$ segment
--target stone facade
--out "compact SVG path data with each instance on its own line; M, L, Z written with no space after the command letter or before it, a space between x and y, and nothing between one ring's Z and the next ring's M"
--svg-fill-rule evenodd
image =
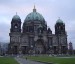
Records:
M37 12L35 8L35 6L32 13L31 11L31 13L27 15L26 19L25 19L21 30L21 21L20 17L16 14L12 19L11 23L11 27L9 35L10 37L9 52L11 54L27 54L31 53L42 54L50 53L48 54L66 54L67 52L67 35L65 29L65 25L61 19L60 18L56 21L55 28L55 34L52 34L52 32L50 28L48 27L46 22L42 15Z

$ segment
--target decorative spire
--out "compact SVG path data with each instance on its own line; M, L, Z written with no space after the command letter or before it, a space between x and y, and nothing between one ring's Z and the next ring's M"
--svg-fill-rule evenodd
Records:
M17 11L16 14L17 16Z
M59 17L58 17L59 19L61 18Z
M33 12L36 12L35 5L34 6Z
M35 10L35 6L34 4L34 8Z

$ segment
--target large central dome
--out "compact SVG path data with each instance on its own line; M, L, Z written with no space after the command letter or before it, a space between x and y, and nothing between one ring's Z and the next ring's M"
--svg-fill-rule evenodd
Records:
M42 15L37 12L35 8L35 5L33 11L34 12L29 13L26 18L24 22L31 21L43 21L41 22L45 21Z

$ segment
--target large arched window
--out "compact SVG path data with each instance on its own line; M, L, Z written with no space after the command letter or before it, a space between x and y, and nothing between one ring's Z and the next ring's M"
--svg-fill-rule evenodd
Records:
M33 26L29 26L29 32L34 32L34 27Z
M14 27L17 28L18 28L18 24L15 24Z

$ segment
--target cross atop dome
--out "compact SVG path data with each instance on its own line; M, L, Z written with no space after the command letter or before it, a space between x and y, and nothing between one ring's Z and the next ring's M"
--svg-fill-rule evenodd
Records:
M57 18L60 19L60 17Z
M17 11L16 14L17 16Z
M34 7L33 12L36 12L36 9L34 4Z
M35 10L35 6L34 4L34 8Z

